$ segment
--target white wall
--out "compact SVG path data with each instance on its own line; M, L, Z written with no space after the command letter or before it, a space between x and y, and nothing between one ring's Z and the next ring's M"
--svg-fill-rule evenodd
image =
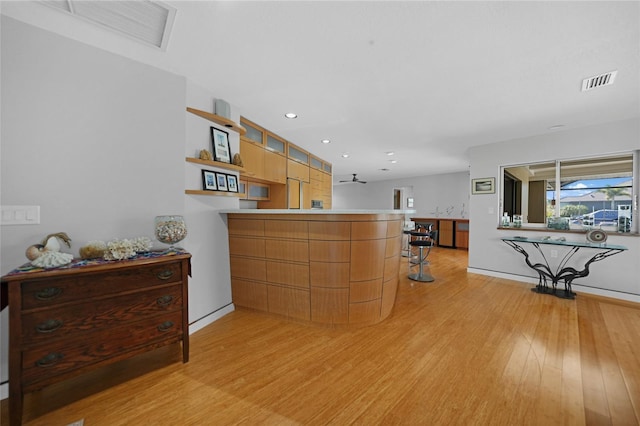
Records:
M194 195L185 195L185 219L190 230L189 237L185 242L185 247L192 255L192 276L190 280L189 313L191 333L209 324L221 316L233 310L231 302L230 272L226 215L217 214L216 209L239 209L239 199L235 197ZM184 157L193 157L202 149L212 150L210 127L214 126L229 133L229 138L232 154L239 152L239 134L190 113L186 113L186 136ZM187 80L187 106L206 111L213 111L214 93ZM184 177L185 187L191 189L202 189L201 173L203 169L238 175L228 170L184 162ZM239 115L232 105L232 120L239 122Z
M184 195L185 183L195 179L200 186L200 167L185 162L185 156L194 156L196 148L210 148L209 122L186 112L186 105L212 111L214 98L211 94L187 82L186 78L35 28L2 15L1 124L1 204L6 205L38 205L42 208L40 225L1 226L1 274L27 262L24 253L26 247L39 241L49 233L64 231L73 239L71 253L77 256L79 248L89 241L146 236L153 240L156 248L167 247L153 239L153 221L156 214L185 214L189 234L181 244L192 253L192 276L189 287L190 320L192 332L233 309L231 302L226 225L216 209L238 207L238 198ZM0 319L1 344L0 351L1 383L7 380L7 309ZM232 148L236 153L239 143L237 135L230 135ZM6 385L1 388L3 398L6 394Z
M501 186L499 179L501 166L582 157L605 155L636 150L640 149L640 120L635 119L521 139L475 147L470 150L471 166L471 178L495 177L497 182L495 194L471 195L470 228L469 271L528 281L537 281L537 274L525 265L523 257L499 239L503 236L515 236L514 231L502 231L497 229L501 206ZM640 274L640 238L633 235L623 236L611 232L608 243L626 246L629 250L591 265L590 276L574 281L575 290L636 301L640 301L640 283L637 278ZM568 241L585 241L585 235L566 233L553 236L565 236ZM584 249L575 258L577 263L594 253ZM529 236L545 236L543 232L520 231L516 235Z
M406 198L413 196L416 213L411 216L420 217L435 217L468 218L470 185L468 172L461 172L375 182L369 182L365 184L352 183L335 185L333 189L333 209L393 209L393 203L394 189L401 189L403 193L403 209L407 209Z

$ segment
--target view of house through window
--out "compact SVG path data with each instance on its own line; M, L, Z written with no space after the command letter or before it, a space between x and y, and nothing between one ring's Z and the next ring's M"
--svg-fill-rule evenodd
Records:
M550 162L503 167L503 212L510 217L514 215L522 215L524 223L535 224L549 224L549 217L557 229L589 229L594 227L617 232L638 232L632 225L632 217L634 194L638 193L634 186L634 153L614 156L574 160L561 160Z

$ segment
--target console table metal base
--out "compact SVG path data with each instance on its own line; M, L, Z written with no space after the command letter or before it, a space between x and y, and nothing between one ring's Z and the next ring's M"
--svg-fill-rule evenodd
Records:
M538 286L531 288L531 291L536 293L553 295L560 298L565 299L575 299L576 295L577 294L569 290L556 289L544 286Z

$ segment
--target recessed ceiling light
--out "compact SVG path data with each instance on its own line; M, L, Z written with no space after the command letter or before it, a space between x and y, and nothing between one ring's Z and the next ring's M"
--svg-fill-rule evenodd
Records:
M299 116L295 113L291 112L285 114L285 117L289 119L294 119L298 117Z
M348 158L349 156L349 154L347 153L343 153L342 156L344 158Z
M564 127L564 125L562 124L556 124L558 125L554 125L548 128L548 130L558 130Z
M397 160L391 160L389 161L393 164L397 163Z
M328 139L324 139L320 141L322 142L321 143L325 144L329 144L331 141Z
M386 152L386 155L390 156L394 155L394 152L392 151L388 151L390 152Z

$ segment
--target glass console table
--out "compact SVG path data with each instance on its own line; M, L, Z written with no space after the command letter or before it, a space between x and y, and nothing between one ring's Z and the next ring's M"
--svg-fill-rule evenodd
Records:
M582 278L589 275L589 268L592 263L627 250L625 246L608 244L596 244L585 242L575 242L545 238L513 237L502 237L502 241L524 256L526 264L537 272L539 276L538 284L530 290L538 293L551 294L561 298L574 299L576 294L572 291L571 284L577 278ZM561 259L557 267L553 270L540 246L549 245L567 248L566 253ZM581 270L566 265L581 249L593 250L597 251L585 263ZM533 263L525 246L530 246L539 252L542 263ZM564 280L564 290L558 290L557 285L560 280Z

